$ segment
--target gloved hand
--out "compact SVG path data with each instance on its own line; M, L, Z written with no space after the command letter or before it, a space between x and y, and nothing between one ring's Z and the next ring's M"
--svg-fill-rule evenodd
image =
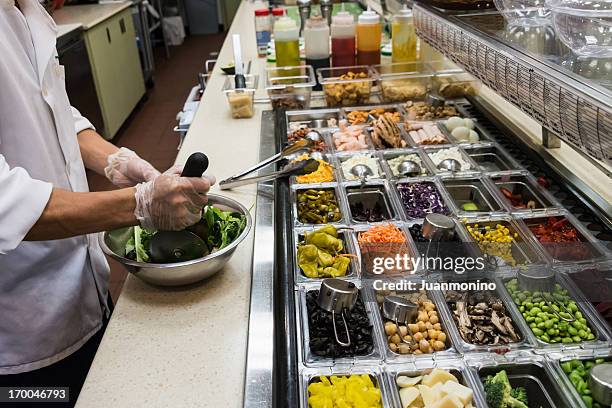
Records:
M160 175L160 172L149 163L141 158L132 150L122 147L115 153L108 156L107 161L108 165L104 170L105 176L115 185L119 187L130 187L142 182L151 181Z
M136 208L134 213L143 228L147 229L170 230L181 230L200 221L202 209L208 202L207 193L215 181L213 177L204 176L200 178L179 177L180 168L174 167L153 180L136 185Z

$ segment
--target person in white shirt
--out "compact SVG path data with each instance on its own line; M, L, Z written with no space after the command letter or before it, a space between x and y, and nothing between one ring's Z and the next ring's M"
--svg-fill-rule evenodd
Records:
M100 339L103 325L109 314L108 293L108 265L93 233L133 225L166 230L180 230L198 221L214 178L181 178L176 168L161 174L148 163L127 149L119 149L99 136L89 121L70 105L65 89L63 67L59 65L55 48L56 32L55 23L36 0L0 0L0 386L70 386L70 407L74 404ZM119 189L106 192L89 192L84 168L107 176Z

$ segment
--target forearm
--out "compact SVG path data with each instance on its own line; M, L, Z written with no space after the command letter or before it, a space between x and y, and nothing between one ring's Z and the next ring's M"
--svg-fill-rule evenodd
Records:
M118 149L116 146L105 140L96 132L91 129L87 129L78 133L77 137L81 153L85 167L101 175L104 175L104 169L107 165L107 159L109 155L115 153Z
M32 241L60 239L79 235L110 230L128 226L139 225L134 213L136 204L134 187L105 192L77 193L59 189L54 189L48 202L40 218L27 234L25 240Z

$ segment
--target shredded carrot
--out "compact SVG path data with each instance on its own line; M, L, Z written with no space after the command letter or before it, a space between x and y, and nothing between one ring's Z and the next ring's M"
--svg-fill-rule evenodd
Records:
M334 181L334 177L333 168L330 164L323 160L317 159L319 163L319 167L315 172L305 175L296 177L296 181L299 183L316 183L329 182ZM295 162L300 161L306 160L310 158L309 154L304 154L299 156L294 160Z
M374 226L368 230L359 234L358 241L360 245L372 243L405 243L406 241L405 236L398 227L388 223Z

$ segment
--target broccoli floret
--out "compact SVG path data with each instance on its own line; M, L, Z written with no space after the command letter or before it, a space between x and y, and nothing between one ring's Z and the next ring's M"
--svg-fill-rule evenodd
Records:
M484 386L485 389L487 402L490 408L528 408L526 389L519 387L514 391L504 370L500 370L494 377L489 376L485 381Z
M512 397L526 405L528 405L527 393L525 388L523 387L515 387L517 388L513 388L510 394Z
M486 395L486 399L487 403L490 408L503 408L504 392L504 385L497 382L493 382L493 377L489 376L485 382L484 387Z

